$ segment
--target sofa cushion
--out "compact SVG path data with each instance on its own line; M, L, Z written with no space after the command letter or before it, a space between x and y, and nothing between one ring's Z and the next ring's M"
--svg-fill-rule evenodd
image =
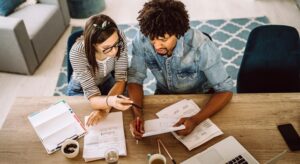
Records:
M10 15L9 16L9 17L13 17L21 19L24 21L28 34L30 39L32 39L49 20L56 14L59 9L58 6L54 5L41 4L37 4L35 5L31 5L26 7L21 10L19 10Z
M5 16L6 16L13 12L15 8L16 8L22 3L26 1L24 0L0 0L0 15Z
M24 8L28 6L37 4L37 0L27 0L21 4L16 8L15 8L14 12L15 12Z

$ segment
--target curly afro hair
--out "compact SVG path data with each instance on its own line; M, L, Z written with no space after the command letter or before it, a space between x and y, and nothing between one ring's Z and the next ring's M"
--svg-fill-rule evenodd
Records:
M184 35L184 34L189 28L189 18L186 8L185 10L185 6L182 2L175 0L152 0L146 3L145 2L143 9L139 11L139 15L137 19L139 22L140 29L143 34L151 39L164 36L165 34L174 35L178 38Z

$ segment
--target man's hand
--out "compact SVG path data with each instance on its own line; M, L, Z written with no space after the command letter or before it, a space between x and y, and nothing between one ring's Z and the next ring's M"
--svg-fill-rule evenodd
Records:
M132 133L132 134L135 138L140 140L141 138L142 140L142 136L144 133L144 120L142 118L138 117L135 118L135 119L131 121L130 126L130 130Z
M185 136L191 133L197 125L196 124L191 118L192 117L184 117L186 118L182 118L173 126L177 126L175 127L182 125L182 124L185 125L185 129L177 131L176 132L178 135Z
M91 114L89 116L87 123L88 127L89 126L93 125L92 126L96 124L100 121L104 119L107 115L107 112L105 111L99 110L101 111L95 111L91 112Z

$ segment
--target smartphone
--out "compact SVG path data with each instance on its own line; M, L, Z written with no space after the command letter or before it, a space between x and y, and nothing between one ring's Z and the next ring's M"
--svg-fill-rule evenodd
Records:
M287 124L278 125L277 127L286 143L291 151L295 151L300 150L300 138L296 131L292 125L292 124L289 123Z

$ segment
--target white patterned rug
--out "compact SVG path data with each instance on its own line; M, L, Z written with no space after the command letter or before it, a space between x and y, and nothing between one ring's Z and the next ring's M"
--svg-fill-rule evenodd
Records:
M225 66L228 73L234 81L234 85L233 92L236 92L236 82L238 71L243 55L245 47L249 34L255 27L270 23L267 17L256 17L254 18L247 18L225 19L209 20L197 21L191 21L190 26L203 32L207 33L211 36L213 41L222 52L222 60ZM65 95L67 86L67 69L66 54L64 59L55 91L54 95L56 96ZM119 27L125 34L127 38L128 44L129 57L129 61L131 61L131 57L132 41L136 34L139 29L137 24L120 24ZM146 95L150 95L154 93L156 86L156 82L151 72L148 69L147 74L147 78L145 79L143 88Z

